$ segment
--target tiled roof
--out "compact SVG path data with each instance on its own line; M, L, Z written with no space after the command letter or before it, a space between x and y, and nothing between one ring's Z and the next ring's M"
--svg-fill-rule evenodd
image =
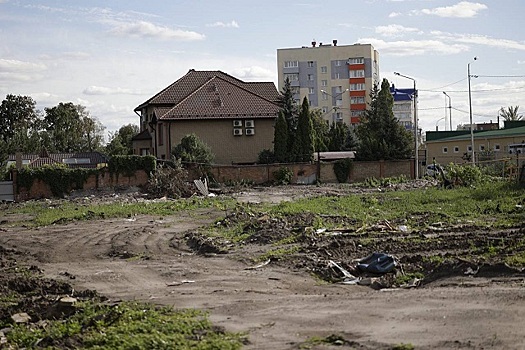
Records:
M95 167L99 164L106 163L108 162L108 158L104 155L98 152L84 152L64 153L60 153L48 154L48 157L44 156L47 154L44 151L41 155L33 154L22 154L21 159L30 161L29 167L38 167L43 165L59 163L64 163L63 160L66 159L90 159L89 163L81 164L66 164L70 167L82 167L84 168ZM16 155L8 155L8 161L16 161Z
M152 138L152 137L148 129L146 129L141 132L133 137L132 136L132 140L151 140Z
M474 139L494 138L507 137L516 137L525 139L525 126L519 127L502 129L483 131L474 131ZM427 142L436 141L441 142L446 141L465 140L469 140L471 137L470 132L466 132L460 135L443 138L435 140L427 140Z
M237 85L216 75L206 82L174 107L168 111L163 108L154 109L159 120L190 119L227 118L243 117L247 116L253 118L275 117L279 110L279 106L255 93Z
M200 88L214 78L219 78L231 84L246 90L262 98L277 104L279 93L272 82L245 82L221 71L202 71L190 70L187 74L182 77L142 104L135 108L135 112L146 106L151 105L158 107L174 107L193 94ZM159 111L158 117L165 114L164 111Z

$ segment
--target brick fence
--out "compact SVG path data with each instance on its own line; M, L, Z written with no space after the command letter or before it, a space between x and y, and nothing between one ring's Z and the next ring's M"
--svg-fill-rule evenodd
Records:
M83 185L82 189L86 191L120 187L131 187L136 186L141 187L148 183L148 175L145 171L141 170L135 172L134 175L130 176L111 174L107 169L97 175L91 175ZM30 188L18 188L17 183L17 171L15 170L12 174L15 201L22 201L31 199L48 198L54 197L52 193L50 185L36 178Z
M211 171L214 180L220 183L250 181L256 184L270 183L275 180L274 173L282 167L286 167L293 172L292 183L303 184L312 184L319 180L324 183L338 183L337 179L333 169L334 163L326 162L319 163L294 163L259 165L250 165L212 166ZM347 183L359 182L372 177L378 178L393 177L404 175L409 178L414 178L414 163L410 160L401 160L399 161L386 161L354 162ZM86 191L122 187L144 187L148 181L148 174L142 170L138 171L132 176L111 174L108 169L97 175L91 175L81 188ZM15 201L44 198L53 198L50 185L36 178L30 188L17 188L17 174L15 170L12 175Z

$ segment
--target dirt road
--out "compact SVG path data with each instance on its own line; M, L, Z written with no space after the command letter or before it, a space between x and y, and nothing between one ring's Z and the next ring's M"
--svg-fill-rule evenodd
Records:
M128 219L96 220L33 229L9 226L9 218L0 225L0 245L28 253L23 259L42 268L48 277L67 280L77 289L93 289L112 299L133 299L174 306L178 308L195 308L209 310L211 321L229 330L249 333L249 342L245 349L297 349L313 337L327 337L336 333L342 348L377 349L390 349L399 343L412 344L418 349L525 349L525 277L486 277L458 276L441 279L419 288L375 290L367 286L330 284L315 278L303 269L272 262L263 267L253 269L248 257L263 246L236 248L227 254L196 254L188 245L185 236L188 231L211 223L223 214L208 210L160 218L141 216ZM335 343L311 345L311 349L333 349ZM242 198L254 198L252 193Z

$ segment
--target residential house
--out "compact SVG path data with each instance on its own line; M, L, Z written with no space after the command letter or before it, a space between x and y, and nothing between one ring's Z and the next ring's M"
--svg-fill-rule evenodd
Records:
M71 168L96 168L104 166L108 164L108 158L100 152L85 152L63 153L49 153L44 149L38 154L18 154L18 161L21 166L27 166L31 168L37 168L45 165L60 164L64 164ZM8 155L7 166L16 165L17 161L17 154Z
M212 149L215 164L244 164L256 162L260 152L265 149L273 149L274 124L279 111L279 93L272 82L245 82L221 71L199 71L191 69L188 73L137 107L135 111L140 117L140 132L133 140L134 154L153 154L159 159L170 159L172 149L188 134L195 134Z
M343 122L349 125L357 125L370 101L370 94L375 84L379 84L379 54L371 44L338 45L337 40L333 40L332 43L319 43L312 41L311 46L277 49L279 87L281 91L287 78L290 82L295 99L299 104L306 96L312 107L320 109L324 119L330 122Z
M506 121L503 129L487 130L475 130L473 134L474 138L474 154L476 158L476 163L485 159L492 159L496 160L510 157L515 158L516 154L521 159L525 159L520 153L524 153L519 145L525 144L525 121ZM471 161L472 145L471 134L469 130L458 130L456 131L426 131L426 138L427 164L431 164L434 161L441 164L456 163L467 163Z

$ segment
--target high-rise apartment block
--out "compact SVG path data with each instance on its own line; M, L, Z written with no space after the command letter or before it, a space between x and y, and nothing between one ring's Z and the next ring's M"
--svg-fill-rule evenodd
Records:
M355 125L359 123L360 119L366 108L374 84L379 83L379 53L369 44L359 44L338 46L336 39L330 44L312 42L310 46L304 46L300 48L277 49L278 73L279 77L278 84L281 92L286 79L289 79L294 95L294 99L299 103L307 96L312 108L321 108L323 118L331 122L343 122L349 125Z

